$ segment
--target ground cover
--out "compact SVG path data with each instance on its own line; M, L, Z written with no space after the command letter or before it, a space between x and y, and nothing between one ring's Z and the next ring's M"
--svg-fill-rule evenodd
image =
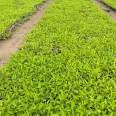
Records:
M23 47L17 54L13 56L8 64L4 68L0 70L0 111L2 116L9 115L36 115L38 114L44 116L49 115L53 116L54 115L72 116L81 115L115 115L116 111L116 38L116 29L115 27L116 23L112 21L110 16L109 16L97 7L92 1L84 0L55 0L51 7L49 8L40 24L38 24L34 30L27 37Z
M0 18L0 39L4 39L10 35L8 34L12 34L10 32L14 27L16 24L16 22L21 22L24 18L26 21L26 17L29 15L31 15L31 14L35 9L37 4L38 6L43 1L45 0L0 0L0 15L1 13Z
M103 0L104 2L110 5L114 8L116 8L116 1L114 0Z

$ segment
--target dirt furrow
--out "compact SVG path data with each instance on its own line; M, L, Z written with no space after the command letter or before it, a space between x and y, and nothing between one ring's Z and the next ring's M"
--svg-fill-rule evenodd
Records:
M116 20L116 9L107 4L102 0L95 0L98 5L106 12L111 16L113 20Z
M28 21L25 22L18 27L17 28L15 32L13 32L11 37L6 40L1 40L0 43L0 67L1 67L6 63L7 63L8 60L11 56L12 55L20 48L23 42L25 37L33 28L41 19L45 11L48 7L52 0L48 0L42 4L36 12L37 13L35 13L30 17Z

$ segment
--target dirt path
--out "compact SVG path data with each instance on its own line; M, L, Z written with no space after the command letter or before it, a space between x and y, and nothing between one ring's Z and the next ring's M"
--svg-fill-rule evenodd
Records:
M35 13L29 18L30 19L18 27L17 28L15 32L14 31L12 35L9 39L0 41L0 67L4 65L6 62L7 64L7 62L11 55L13 55L21 46L26 35L27 34L30 32L31 32L31 31L36 24L40 21L44 13L48 6L51 2L51 0L48 0L40 6L36 13Z
M116 20L116 9L112 7L104 2L102 1L104 0L95 0L98 5L106 12L111 16L113 20Z

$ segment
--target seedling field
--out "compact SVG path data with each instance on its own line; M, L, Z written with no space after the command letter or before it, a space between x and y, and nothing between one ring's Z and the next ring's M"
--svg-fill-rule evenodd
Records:
M40 23L38 23L31 33L28 34L22 48L14 55L10 59L9 63L0 69L0 116L12 116L16 115L23 116L50 116L98 116L115 116L116 112L116 22L112 20L112 18L92 1L90 0L54 0L49 7ZM28 2L28 5L31 6L39 1L35 0L35 3Z

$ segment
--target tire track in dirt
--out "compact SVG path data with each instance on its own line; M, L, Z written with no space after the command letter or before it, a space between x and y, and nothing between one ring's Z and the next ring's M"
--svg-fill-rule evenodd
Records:
M17 52L17 51L21 46L23 42L25 37L28 33L32 31L33 27L40 21L43 16L44 13L52 1L53 0L46 0L38 9L29 19L29 20L25 22L16 28L16 31L12 33L12 36L6 40L1 40L0 43L0 67L1 67L8 62L9 58L15 53Z
M111 16L113 20L116 20L116 9L106 3L102 0L95 0L96 4L97 4L106 12Z

